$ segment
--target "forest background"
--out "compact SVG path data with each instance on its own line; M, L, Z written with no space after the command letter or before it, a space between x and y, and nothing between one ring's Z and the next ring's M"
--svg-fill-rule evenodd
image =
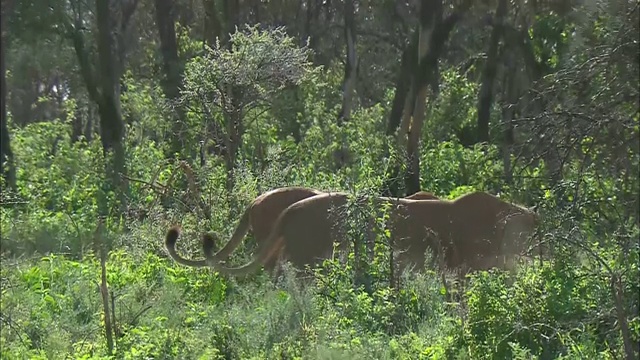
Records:
M1 58L1 261L0 357L4 359L142 359L295 359L637 359L640 336L639 268L640 205L639 2L626 0L487 0L483 1L305 0L215 0L29 1L3 0ZM539 230L554 256L520 267L514 278L497 270L472 273L464 291L452 302L433 268L403 279L399 286L390 287L383 255L367 268L371 286L354 286L355 259L344 266L328 260L312 285L301 284L289 273L277 280L261 273L244 280L221 276L212 270L180 267L165 254L162 240L167 227L178 222L184 229L179 251L193 257L201 256L198 234L209 230L228 240L246 206L258 195L273 188L294 185L361 194L402 196L422 189L448 199L479 189L536 209L543 220ZM250 238L231 258L235 264L249 259L255 246ZM193 167L197 186L190 186L178 162L185 161ZM365 224L354 217L348 238L359 239ZM384 232L377 238L384 249Z

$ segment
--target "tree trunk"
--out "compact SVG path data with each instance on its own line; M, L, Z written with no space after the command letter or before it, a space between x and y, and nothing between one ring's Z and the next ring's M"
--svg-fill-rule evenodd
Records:
M498 49L499 43L503 35L503 19L507 10L507 0L499 0L498 3L493 23L493 27L489 42L489 47L485 64L482 75L481 87L479 92L478 107L478 116L477 121L478 139L480 142L489 143L489 129L490 113L493 102L493 87L496 74L498 58Z
M0 133L1 131L0 146L0 173L8 186L12 189L16 191L16 176L13 152L10 145L10 138L8 129L7 118L6 99L7 95L6 84L6 69L5 56L6 48L8 44L8 40L5 22L7 21L7 12L8 14L13 3L3 1L1 12L1 25L0 62L1 80L0 89L1 93L0 98L1 104Z
M107 174L112 179L113 183L120 192L121 205L124 206L125 182L121 180L120 174L125 172L125 156L123 142L124 129L120 106L120 96L119 81L115 66L113 36L112 30L113 26L109 0L96 0L96 13L98 32L99 73L100 97L98 104L98 109L100 120L101 139L104 153L107 159L109 154L113 153L112 161L107 160Z
M417 69L417 63L418 59L417 48L419 37L419 31L415 31L409 43L403 52L400 67L400 72L396 84L396 88L388 122L386 133L387 136L393 136L406 118L408 109L412 108L414 97L411 93L412 79L412 75ZM393 166L390 167L385 175L385 183L383 186L383 196L401 196L400 191L400 181L399 177L400 169L400 164L396 162ZM403 148L403 138L406 133L406 128L404 132L401 130L397 132L397 143L398 149ZM386 155L390 155L387 150Z
M224 106L231 109L225 111L226 129L226 144L227 152L225 160L227 174L226 185L228 191L230 194L234 186L233 171L235 167L235 163L241 145L243 129L242 118L242 112L239 106L240 103L239 98L241 95L237 88L232 84L227 84L226 88L227 100L230 106ZM230 35L234 32L239 20L239 5L238 0L224 0L223 5L226 22L226 30L224 36L225 43L229 50L232 51L232 44L230 40Z
M235 28L239 23L239 4L238 0L223 0L223 10L225 22L224 27L224 32L222 35L222 43L228 46L231 51L231 45L229 41L231 34L235 32Z
M71 143L75 143L80 140L83 133L83 120L82 111L78 103L74 112L73 117L72 124Z
M203 5L205 14L204 23L204 39L206 44L211 47L214 47L216 43L216 38L220 38L222 31L222 27L219 19L217 10L215 0L203 0ZM158 1L163 1L159 0L155 0Z
M419 58L417 70L414 77L411 94L415 96L412 108L404 110L411 113L411 117L407 116L401 124L399 139L404 139L403 129L407 129L407 145L408 167L405 176L406 195L412 194L420 190L419 153L419 142L424 122L427 90L429 85L436 88L431 90L436 94L438 81L433 79L438 74L437 63L439 58L454 26L466 9L470 6L470 2L464 2L460 8L455 11L444 20L442 20L442 0L422 0L420 12L420 31L418 45L418 52ZM409 100L404 103L410 105Z
M223 26L215 0L203 0L203 5L205 13L204 24L204 41L207 46L213 48L217 47L216 38L222 43L227 42L228 34L223 34ZM213 151L214 155L226 157L226 146L227 142L224 136L224 131L219 124L211 119L207 119L206 124L206 132L200 141L205 146L201 146L200 157L200 162L203 167L206 162L205 155L209 153L207 144L209 139L212 139L216 145Z
M11 95L8 99L5 99L8 108L12 115L13 123L20 127L23 127L34 122L35 116L34 108L31 107L38 102L37 86L32 85L35 79L30 76L26 79L22 79L19 84L13 84ZM6 44L2 46L8 46Z
M416 31L410 44L403 54L400 77L399 76L387 131L387 136L393 134L398 126L397 141L398 150L406 147L409 165L405 178L405 193L409 195L419 191L419 141L424 121L424 113L427 88L430 84L435 95L438 91L439 79L434 78L438 75L437 62L452 29L463 13L470 5L470 1L466 1L450 15L442 21L442 0L423 0L421 8L421 18L420 28ZM400 172L400 164L395 164L387 173L383 193L388 196L399 196L398 176ZM434 11L437 15L433 16Z
M400 125L406 105L407 97L410 97L409 94L412 79L411 74L416 71L418 58L417 49L417 45L420 32L416 31L413 36L409 44L403 52L401 60L400 71L396 84L396 89L389 118L386 135L393 135Z
M172 2L163 0L155 0L157 28L158 27L162 57L165 76L161 84L165 95L168 100L173 102L176 116L172 124L172 154L179 153L184 149L185 145L183 135L186 131L185 120L185 113L183 107L178 104L178 100L180 95L180 87L182 79L182 65L178 56L177 42L175 30L175 16Z
M405 176L405 184L407 195L420 191L419 174L419 143L424 122L425 117L426 97L427 93L429 76L420 76L424 74L417 73L413 82L413 86L415 97L413 108L410 108L411 114L411 120L404 121L400 129L407 128L407 145L408 167ZM427 54L433 39L434 29L440 25L442 17L442 0L422 0L420 8L420 22L418 46L418 57L420 66L427 60ZM425 72L431 72L433 75L433 68L427 68Z
M89 142L93 141L94 129L95 107L91 104L87 104L87 119L86 123L84 127L84 135L87 142Z
M350 118L354 93L356 85L357 53L356 52L356 30L354 16L355 18L354 0L345 0L344 19L344 33L346 45L346 60L343 84L343 96L342 107L338 117L338 124L342 124L344 121L348 121Z
M312 23L314 23L315 16L316 12L314 11L315 7L316 0L307 0L305 6L306 4L306 11L304 24L303 29L304 32L302 37L303 45L306 44L307 38L309 41L309 47L313 49L315 44L313 42L314 37L312 35Z
M507 47L504 55L506 71L505 69L504 81L505 103L502 110L502 119L504 130L503 152L504 178L506 184L511 185L513 179L511 159L512 148L514 144L514 128L513 121L519 95L518 93L517 70L514 56Z
M253 20L252 23L255 24L261 23L261 10L262 2L260 1L255 1L251 6L251 12L253 16Z

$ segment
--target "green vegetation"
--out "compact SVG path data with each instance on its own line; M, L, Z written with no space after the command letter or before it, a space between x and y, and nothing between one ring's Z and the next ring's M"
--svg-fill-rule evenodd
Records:
M241 28L228 39L234 47L215 46L196 30L205 20L181 18L175 26L183 72L180 95L170 99L160 68L157 39L145 33L153 31L153 1L142 1L152 15L136 11L140 38L119 78L124 154L123 177L113 175L119 167L117 150L106 152L105 131L96 124L105 120L87 92L72 42L63 34L47 33L45 29L72 31L71 18L59 12L76 10L52 8L40 18L33 14L41 4L15 6L9 28L13 40L7 50L8 113L3 117L11 142L11 165L3 149L4 169L15 166L15 180L4 173L0 203L1 250L0 283L0 359L634 359L640 339L640 221L640 170L638 90L637 53L627 49L639 35L620 30L637 22L639 8L582 10L538 9L528 32L519 30L514 8L505 16L514 28L503 37L526 34L537 68L533 76L524 59L518 76L536 78L522 85L518 99L510 100L509 74L496 80L489 143L479 143L477 120L481 62L440 57L438 94L429 94L420 138L419 167L420 189L452 199L476 189L529 206L536 205L541 218L539 233L552 250L552 257L521 264L514 276L497 269L469 274L462 292L459 287L445 287L436 268L403 274L398 288L389 286L388 232L377 233L375 262L362 265L354 255L327 260L311 279L301 280L287 264L281 277L274 279L262 271L245 279L227 278L210 269L179 266L165 253L163 239L168 227L181 224L180 252L191 258L201 258L200 233L213 230L224 243L230 238L246 205L266 190L292 185L370 195L389 191L401 197L412 187L401 179L412 167L401 141L386 134L395 93L390 81L361 75L356 103L345 122L335 120L343 109L343 62L323 40L307 46L285 29ZM47 74L55 69L70 88L58 99L43 93L29 106L45 115L25 115L16 102L28 73L21 64L29 50L34 48L31 61ZM396 49L392 60L370 54L371 40L359 40L360 71L396 73L401 54ZM356 21L383 24L386 5L362 1ZM471 28L487 5L474 4L453 36L456 40ZM250 236L232 255L230 262L241 265L250 259L256 246ZM101 295L101 254L105 257L110 319L105 319L105 299ZM354 216L345 239L352 241L362 238L366 223ZM512 140L501 128L508 107L517 103ZM59 49L41 48L31 35L41 33L65 43ZM190 187L178 160L186 160L195 170L196 189ZM479 53L489 40L475 35L461 45ZM364 265L368 283L364 286L355 269ZM113 350L107 340L105 323L112 325ZM502 72L509 72L506 55L500 61ZM275 9L263 3L266 14L278 14ZM558 149L557 158L539 149Z

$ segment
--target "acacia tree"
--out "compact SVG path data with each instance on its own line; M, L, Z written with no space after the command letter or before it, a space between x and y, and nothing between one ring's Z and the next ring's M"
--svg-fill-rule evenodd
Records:
M247 27L246 31L232 34L229 42L231 49L222 47L208 48L204 56L198 56L188 62L185 71L185 81L181 99L192 112L200 114L204 122L220 122L219 128L225 130L222 135L227 146L224 160L227 171L227 185L233 187L233 172L242 141L245 125L271 106L273 98L285 88L300 84L311 70L311 65L308 61L310 50L306 47L298 47L293 38L288 37L281 27L271 31L261 31L254 27ZM229 88L233 89L233 98L229 98Z

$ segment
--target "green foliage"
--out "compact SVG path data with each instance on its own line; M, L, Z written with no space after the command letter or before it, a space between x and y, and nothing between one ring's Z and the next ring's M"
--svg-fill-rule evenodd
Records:
M531 267L521 270L512 286L506 284L504 274L483 272L471 277L472 286L467 290L469 313L462 341L467 346L473 358L520 358L526 353L537 358L546 358L552 354L560 355L572 352L572 347L579 346L574 336L578 335L581 342L597 345L590 350L593 357L607 350L603 343L614 341L607 332L602 332L604 323L615 321L613 314L604 315L599 312L602 307L611 307L611 297L607 290L606 280L589 278L587 270L572 265L568 262L557 262L538 268Z
M102 149L99 138L88 144L84 141L70 142L71 126L55 120L47 123L35 123L23 128L15 129L12 142L15 159L21 164L17 173L19 207L5 207L1 209L3 231L2 248L16 254L37 252L41 253L60 252L81 255L92 242L98 216L98 197L106 198L107 202L112 202L114 194L105 190ZM159 182L168 182L172 171L163 166L164 152L151 140L138 145L132 141L131 152L127 166L130 176L139 179L150 179L156 176ZM145 183L132 182L130 196L131 207L144 208L147 213L158 205L157 196ZM117 213L115 209L111 209L111 216L106 225L117 232L123 221L129 221L128 214ZM149 167L155 163L160 167Z
M484 191L498 188L503 171L496 146L484 147L479 145L472 149L465 148L460 144L453 142L441 142L436 146L424 151L421 158L421 173L425 174L421 178L421 188L433 192L437 195L455 197L469 191L455 190L460 186L472 186L475 190Z
M70 251L75 254L80 253L91 230L89 224L94 223L97 216L97 199L103 187L100 143L94 142L88 146L80 142L70 143L70 126L57 121L52 122L32 124L22 129L16 129L12 143L16 161L22 164L17 171L18 195L25 205L18 209L2 209L3 233L3 247L9 251L26 252L38 251L44 253L51 251ZM58 235L71 241L53 241Z
M61 8L21 2L11 20L16 41L8 51L8 82L14 100L34 84L29 72L69 71L70 95L57 104L56 120L26 125L18 112L9 115L11 142L17 166L17 193L2 192L0 212L2 263L0 270L0 355L3 359L106 358L253 359L277 358L368 359L621 359L624 349L610 279L621 278L620 296L634 344L640 340L640 319L637 314L640 268L636 211L639 188L637 151L630 145L622 152L610 146L618 132L638 132L636 104L619 98L635 86L631 61L589 61L603 45L611 46L623 27L616 15L599 16L579 33L588 39L575 50L568 47L574 25L552 12L537 13L528 35L535 59L547 71L565 75L566 64L600 68L588 77L591 87L557 86L566 96L584 96L583 103L612 104L610 108L598 108L603 115L632 119L633 126L594 121L598 133L568 135L578 154L563 159L563 178L551 187L547 167L543 160L525 163L519 154L512 155L513 183L505 184L500 135L491 145L473 146L478 88L473 65L466 69L443 62L438 97L429 101L420 152L421 188L448 200L478 189L527 205L539 205L541 234L552 254L551 259L523 264L513 276L495 270L470 275L457 302L447 302L440 276L430 268L418 274L402 274L398 288L390 289L388 212L355 200L340 214L348 218L342 239L360 245L359 259L353 254L325 261L312 280L300 280L286 267L282 278L271 280L264 272L243 280L224 277L210 269L182 267L164 255L162 237L169 224L181 224L184 230L177 248L185 257L200 258L199 233L214 230L225 242L234 231L239 216L257 195L276 187L292 185L351 192L356 200L379 194L388 167L407 162L391 138L384 138L392 90L383 102L354 107L349 121L337 126L343 68L338 61L315 67L308 61L312 51L280 28L248 27L232 35L232 48L202 49L202 40L193 38L190 26L177 25L179 54L186 64L181 104L186 110L186 134L172 134L171 109L160 88L156 43L145 42L122 77L122 110L126 123L127 210L116 208L113 192L106 190L101 139L72 141L72 116L91 113L70 48L60 52L54 30L59 30L68 16ZM115 308L116 356L107 356L102 299L99 292L100 265L91 250L100 213L97 203L110 205L101 239L107 246L106 278ZM227 170L224 157L206 150L204 165L196 161L201 145L207 150L229 136L229 120L236 110L242 113L242 143L233 165L234 189L226 192ZM194 167L200 198L189 189L173 157L186 158ZM376 213L372 259L363 244L371 213ZM243 262L251 257L252 240L241 245L228 262ZM186 147L180 153L167 156L171 136L180 136ZM47 92L31 105L48 106L58 101ZM224 97L231 86L245 94L228 103ZM615 156L626 161L624 168L610 166ZM564 103L544 111L568 111ZM499 116L500 95L491 116ZM359 88L359 104L369 101ZM368 79L385 87L385 78ZM202 216L211 207L211 217Z
M158 143L164 143L163 141L169 134L170 124L167 120L171 104L165 102L160 85L141 81L136 81L132 72L127 72L124 76L123 82L126 89L121 96L121 102L123 118L128 119L129 126L128 130L131 134L128 138L130 142L129 146L151 141ZM158 104L166 104L163 106L158 106Z
M274 134L274 123L269 116L260 116L270 109L272 100L279 98L279 93L293 91L317 71L312 68L308 58L311 51L306 47L300 47L280 28L267 31L260 30L256 27L248 27L243 31L238 31L231 35L231 49L223 48L219 44L214 48L208 48L204 56L195 56L186 64L182 94L182 100L188 109L189 127L194 133L204 125L216 127L227 137L231 136L227 126L230 114L240 114L244 127L254 134L249 146L267 147L272 139L269 135L263 142L264 132ZM235 97L231 100L226 92L233 86ZM292 119L283 119L291 126ZM187 139L194 139L195 134L191 134ZM249 148L249 153L257 150Z
M441 141L451 140L459 130L470 127L475 127L477 115L476 105L478 88L477 83L468 78L466 74L462 74L457 68L447 68L442 71L442 75L440 93L435 102L428 110L424 130L423 141L431 146L437 145Z
M312 352L321 357L372 358L533 358L589 356L604 359L621 350L621 342L615 328L613 307L606 276L588 276L608 272L592 255L577 263L568 242L556 244L555 262L522 268L511 282L500 272L485 272L473 276L464 296L467 306L464 322L443 298L442 285L434 272L402 278L400 291L389 290L387 214L378 213L374 261L365 264L368 281L354 288L356 258L349 256L345 265L335 260L326 262L313 284L302 285L288 275L275 287L262 276L240 283L222 278L212 270L184 268L157 254L163 229L177 218L186 230L182 237L193 254L197 254L195 240L203 222L180 203L158 203L158 195L142 183L131 182L130 207L146 208L153 216L137 221L140 226L129 235L119 236L118 221L112 222L107 235L120 250L110 252L107 264L109 289L115 294L119 357L216 358L303 357ZM3 288L2 315L12 325L2 327L3 359L29 353L32 358L71 355L80 358L105 357L101 300L97 286L99 267L93 256L79 251L92 240L95 227L95 192L101 191L100 141L70 143L70 126L59 122L36 124L15 131L15 154L23 165L18 173L19 197L25 205L2 208L3 248L19 253L67 247L75 257L49 256L36 262L2 267L2 278L15 285ZM230 200L223 196L225 169L214 163L196 169L202 192L215 198L215 210L208 227L221 234L231 235L237 214L264 189L294 182L319 188L348 189L356 194L375 194L383 178L380 160L386 145L385 140L364 137L359 134L380 131L385 121L380 107L354 111L353 119L342 128L332 127L330 117L308 105L319 114L318 123L306 130L300 143L272 141L286 150L276 154L263 173L248 162L235 171L239 179ZM423 151L423 188L447 199L500 185L501 163L495 147L465 148L454 142L445 142ZM624 274L625 305L632 309L638 303L631 295L637 292L638 250L623 252L621 238L593 216L598 212L610 212L609 204L588 200L630 191L612 180L598 181L590 168L582 169L584 188L580 210L584 237L601 240L587 248L614 272ZM128 168L133 177L167 183L172 176L180 176L163 158L163 151L152 141L133 141L140 135L130 131ZM333 174L330 149L341 136L355 159ZM366 223L357 215L374 209L351 208L348 236L351 240L361 239ZM528 189L544 189L543 163L520 182ZM549 189L548 226L553 226L556 195ZM638 317L629 319L634 338L638 338ZM305 160L304 166L290 166L288 162ZM522 198L522 193L512 191L504 196ZM129 109L146 107L131 100ZM46 238L30 234L49 234Z
M566 51L568 38L573 30L570 21L565 18L553 13L537 15L536 20L533 25L529 30L529 35L536 61L546 69L556 69Z

